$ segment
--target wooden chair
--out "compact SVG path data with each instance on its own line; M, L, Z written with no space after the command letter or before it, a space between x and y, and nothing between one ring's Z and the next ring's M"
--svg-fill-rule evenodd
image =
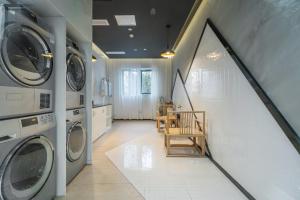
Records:
M165 124L166 127L167 121L167 113L170 112L174 111L174 105L172 104L163 104L165 105L161 105L161 111L157 111L156 117L157 127L157 128L160 133L161 129L161 123ZM171 116L169 117L170 123L168 124L176 124L177 117L174 115L175 116Z
M170 117L176 115L178 118L178 127L173 128L168 124L166 125L165 136L165 144L167 157L168 156L200 157L205 155L206 150L205 139L206 141L205 118L205 111L184 111L178 112L174 111L172 112L168 112L167 119L167 124ZM202 114L202 119L200 120L196 119L196 114ZM184 153L175 153L177 149L185 150ZM183 143L179 143L178 139L185 139ZM187 141L192 141L192 144L187 144ZM176 141L176 144L173 144L172 141ZM187 149L188 150L193 153L188 153Z

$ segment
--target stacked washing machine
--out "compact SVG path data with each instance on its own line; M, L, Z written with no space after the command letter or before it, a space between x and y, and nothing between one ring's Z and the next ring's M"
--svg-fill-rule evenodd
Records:
M87 137L85 121L85 112L84 103L85 95L84 97L85 90L86 74L85 63L83 54L79 51L78 45L69 39L67 41L67 98L66 96L67 116L66 118L67 150L66 154L67 158L67 164L66 168L67 178L67 183L70 183L75 176L79 173L86 163L86 154Z
M55 198L56 186L55 152L56 140L56 121L53 112L54 77L53 70L53 50L54 42L52 34L48 32L46 27L41 19L28 10L19 6L5 5L0 5L0 52L1 50L0 63L1 67L0 72L0 200L27 200L31 199L40 200L49 200Z

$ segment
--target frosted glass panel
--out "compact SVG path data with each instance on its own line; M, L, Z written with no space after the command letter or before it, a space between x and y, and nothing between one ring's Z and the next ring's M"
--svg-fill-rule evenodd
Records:
M299 155L270 113L240 70L209 25L207 25L193 63L185 85L193 106L195 110L202 110L207 111L208 137L208 143L211 152L215 160L227 171L249 192L257 199L280 200L289 199L287 200L300 199L300 159ZM180 94L175 92L176 99L179 95L184 95L181 90Z

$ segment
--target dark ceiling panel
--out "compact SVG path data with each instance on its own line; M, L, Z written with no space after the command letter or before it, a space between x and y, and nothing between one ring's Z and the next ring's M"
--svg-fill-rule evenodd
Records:
M196 0L113 0L94 0L93 13L93 19L107 19L111 26L93 26L93 40L104 52L109 51L125 51L126 55L109 55L110 58L160 58L160 52L166 48L167 41L166 36L166 24L171 24L172 26L170 30L170 42L172 47L183 25L195 1ZM114 15L135 15L137 26L133 27L133 31L129 32L128 27L118 26L114 17ZM151 8L155 8L156 12L154 16L150 14ZM129 38L129 33L133 33L136 36L133 38ZM147 52L143 50L147 48ZM134 51L136 49L139 51Z

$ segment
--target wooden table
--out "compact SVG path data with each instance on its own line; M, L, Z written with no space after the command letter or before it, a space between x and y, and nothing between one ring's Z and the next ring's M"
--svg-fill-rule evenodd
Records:
M173 116L169 116L169 123L167 120L167 116L158 116L157 119L157 126L159 133L161 130L161 122L163 121L166 127L168 123L169 124L175 123L176 127L177 125L177 116L175 115L171 115Z

